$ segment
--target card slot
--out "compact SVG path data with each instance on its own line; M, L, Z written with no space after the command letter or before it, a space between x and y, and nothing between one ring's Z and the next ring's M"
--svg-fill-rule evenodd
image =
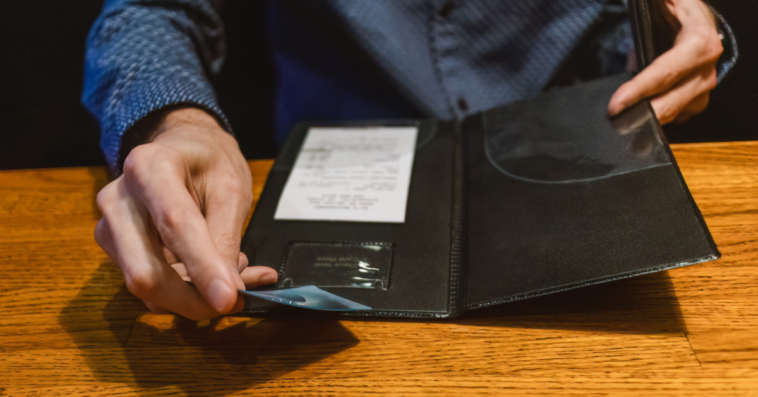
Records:
M321 288L355 288L385 290L389 288L391 270L392 268L394 247L392 243L382 242L324 241L292 241L287 247L279 271L279 288L288 288L312 285Z

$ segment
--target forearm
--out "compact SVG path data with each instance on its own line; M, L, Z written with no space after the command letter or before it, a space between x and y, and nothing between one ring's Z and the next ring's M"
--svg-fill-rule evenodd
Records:
M107 1L100 16L93 26L88 37L83 102L100 123L102 133L101 146L112 171L119 172L124 133L149 114L173 105L188 105L203 109L217 118L222 127L229 129L228 123L218 105L207 75L218 71L224 56L224 39L223 26L212 4L201 0L146 1L116 0Z

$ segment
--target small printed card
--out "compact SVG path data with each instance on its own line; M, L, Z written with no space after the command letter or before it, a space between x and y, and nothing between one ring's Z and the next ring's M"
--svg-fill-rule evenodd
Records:
M401 223L405 220L406 207L418 128L404 126L400 127L314 127L310 128L278 203L274 220L309 220Z
M259 291L251 291L239 290L240 293L267 300L273 302L298 307L315 310L330 311L362 311L371 310L371 308L338 296L313 286L306 286L294 288L277 290Z

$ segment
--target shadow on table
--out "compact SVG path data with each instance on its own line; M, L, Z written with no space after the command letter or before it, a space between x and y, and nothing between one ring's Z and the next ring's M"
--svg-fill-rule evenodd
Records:
M178 388L189 394L203 392L224 395L247 389L298 370L308 371L308 366L357 345L360 341L338 321L406 322L415 320L381 318L375 319L343 318L306 311L285 311L262 318L225 317L202 323L186 320L177 316L149 314L140 300L131 295L124 286L119 271L110 263L103 263L77 295L60 314L59 321L75 342L97 381L133 385L143 388ZM671 279L667 272L663 272L470 311L460 317L439 322L478 326L611 332L650 333L687 331Z
M58 320L75 341L97 381L130 384L143 388L174 386L189 394L202 391L220 395L233 393L279 377L324 359L358 344L358 339L334 318L307 316L293 316L252 319L227 317L199 323L176 316L149 314L140 300L131 295L125 287L118 271L112 263L103 263L87 284L62 312Z
M573 331L652 334L667 332L688 332L670 274L666 271L594 285L518 301L477 309L468 310L458 317L444 320L422 319L343 317L344 321L383 322L428 322L451 323L463 325L564 330ZM281 308L281 314L303 313L295 309ZM321 313L309 312L311 316L317 317Z
M467 311L461 317L450 320L464 325L482 325L550 329L614 332L654 333L667 332L686 332L687 330L671 278L667 271L595 285L544 296Z
M576 289L488 307L468 310L458 317L440 321L463 325L564 330L593 332L638 333L687 332L686 324L668 272L661 272ZM411 322L420 320L383 318L365 318L357 321L396 322Z

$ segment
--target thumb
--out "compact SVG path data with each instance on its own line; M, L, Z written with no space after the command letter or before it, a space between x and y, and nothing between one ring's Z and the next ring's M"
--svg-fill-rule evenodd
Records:
M248 267L248 257L240 251L242 228L245 220L250 210L252 202L252 187L240 182L243 178L236 179L215 178L209 185L209 190L205 211L207 223L216 246L219 253L225 257L229 263L234 263L239 266L235 268L239 273L237 289L243 289L247 286L254 287L274 283L278 277L276 270L263 266Z
M220 313L228 312L237 306L239 298L236 290L240 285L244 285L236 269L238 258L230 261L220 254L215 244L205 218L185 185L186 169L174 162L167 161L163 161L153 164L145 162L144 166L153 172L131 171L127 174L127 164L124 175L134 175L126 179L130 191L146 205L165 246L185 264L189 277L213 309Z

